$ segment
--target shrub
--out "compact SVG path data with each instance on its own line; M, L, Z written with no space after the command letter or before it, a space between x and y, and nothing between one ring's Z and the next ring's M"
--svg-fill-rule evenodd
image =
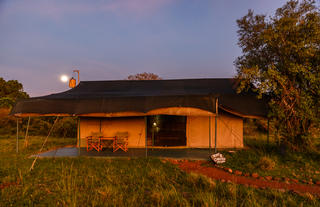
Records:
M261 158L258 163L258 167L263 170L272 170L275 166L276 165L275 161L274 161L270 158L265 156Z

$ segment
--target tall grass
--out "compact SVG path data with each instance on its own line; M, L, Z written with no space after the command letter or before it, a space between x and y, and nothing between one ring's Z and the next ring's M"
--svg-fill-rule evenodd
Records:
M320 181L320 150L316 151L317 150L306 152L294 152L282 149L277 143L272 141L268 143L265 139L259 139L258 136L245 136L246 144L246 150L239 150L233 153L226 151L222 152L227 157L227 162L223 165L232 169L250 173L256 172L260 175L265 176L284 177L288 177L293 179L309 181L311 179L314 181Z
M211 180L203 176L194 173L188 174L182 171L174 165L162 161L158 159L145 158L133 159L125 158L119 159L97 158L45 158L39 159L33 171L28 171L33 160L27 157L38 149L41 143L40 138L32 138L31 142L33 147L29 149L23 149L19 154L15 153L14 138L6 139L0 137L0 146L5 148L0 148L0 183L12 182L20 180L20 182L0 190L0 206L294 206L298 205L309 206L320 205L319 199L313 197L301 196L287 192L283 193L278 191L249 188L239 185L223 183ZM48 145L52 147L56 145L63 145L62 139L49 139ZM68 145L74 139L65 139Z

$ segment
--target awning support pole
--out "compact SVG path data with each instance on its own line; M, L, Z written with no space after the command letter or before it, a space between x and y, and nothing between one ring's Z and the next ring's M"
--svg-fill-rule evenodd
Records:
M18 141L19 137L19 120L17 117L16 121L17 119L16 133L17 131L16 136L16 153L18 153L19 149L19 139Z
M145 156L147 159L148 153L147 138L147 116L145 116Z
M215 124L215 153L217 153L217 126L218 112L218 98L216 98L216 109Z
M269 144L269 120L268 118L267 125L267 144Z
M209 152L211 155L211 116L209 116Z
M28 147L29 142L28 138L29 140L28 135L28 133L30 121L30 116L29 116L26 130L25 139L24 143L24 147Z
M152 131L152 150L153 152L154 142L154 138L155 128L153 126Z
M80 117L78 117L77 129L78 131L77 136L78 134L78 156L80 156L81 147L81 143L80 128Z

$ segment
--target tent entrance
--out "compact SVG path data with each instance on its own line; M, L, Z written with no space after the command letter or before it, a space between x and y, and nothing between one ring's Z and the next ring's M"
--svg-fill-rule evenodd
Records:
M153 116L148 116L147 119L147 142L148 146L186 146L186 123L187 117L185 116L162 115L161 115L157 115Z

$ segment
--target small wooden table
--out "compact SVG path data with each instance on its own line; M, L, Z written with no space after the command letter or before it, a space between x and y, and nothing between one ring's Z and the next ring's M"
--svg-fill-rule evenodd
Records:
M112 141L112 147L114 150L116 143L116 136L112 137L99 137L100 143L100 151L101 149L102 151L103 147L107 147L111 145L109 143L109 145L104 142L105 141Z

